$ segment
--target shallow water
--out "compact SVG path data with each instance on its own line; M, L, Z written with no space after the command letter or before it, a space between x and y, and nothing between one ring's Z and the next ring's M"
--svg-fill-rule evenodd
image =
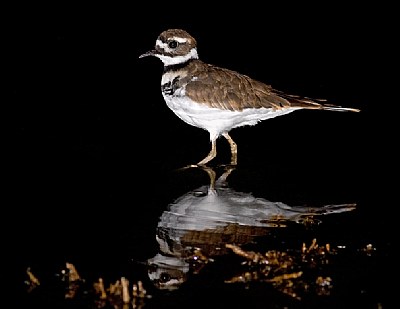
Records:
M371 308L388 308L390 296L390 261L392 243L388 234L389 228L385 216L376 216L374 195L368 190L360 190L365 184L359 176L337 178L345 171L326 169L310 170L298 180L298 175L304 168L294 168L283 165L260 164L232 167L220 165L208 168L173 168L157 169L155 165L146 170L146 179L141 182L121 178L123 171L87 165L84 177L46 180L42 192L31 192L36 200L42 198L44 204L30 211L20 228L24 237L18 241L17 253L16 276L23 303L28 306L77 308L165 308L214 307L219 306L259 308L289 308L296 307L319 308L350 307L354 305ZM117 287L123 278L129 280L129 302L124 303ZM104 298L94 287L102 278L104 287ZM26 273L27 268L41 284L37 286ZM140 293L131 290L141 284ZM74 266L74 271L65 266L67 262ZM65 175L75 174L72 168ZM387 205L379 205L381 212ZM36 190L41 186L30 184Z

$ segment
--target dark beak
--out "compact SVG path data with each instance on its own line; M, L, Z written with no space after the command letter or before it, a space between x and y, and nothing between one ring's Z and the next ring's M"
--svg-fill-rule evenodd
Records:
M139 56L139 58L141 58L149 56L154 56L157 52L156 50L152 50L150 51L149 51Z

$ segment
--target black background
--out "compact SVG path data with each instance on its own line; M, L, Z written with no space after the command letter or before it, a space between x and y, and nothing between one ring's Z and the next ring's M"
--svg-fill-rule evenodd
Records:
M71 243L85 249L77 259L87 266L93 257L86 253L107 243L105 249L118 247L128 256L132 249L121 245L127 241L146 242L140 235L153 234L159 213L165 208L164 201L170 200L206 179L196 174L189 181L173 173L175 169L200 160L209 152L209 133L183 123L165 105L159 89L163 63L155 58L138 59L139 55L153 48L158 34L169 28L184 28L197 39L199 56L202 60L238 71L289 93L328 99L333 104L361 109L361 113L341 113L325 111L300 111L249 127L235 129L230 134L238 144L239 182L250 191L261 192L264 185L268 186L276 199L301 199L301 194L285 195L291 189L311 191L316 200L321 200L327 193L351 199L361 196L373 207L379 201L379 215L383 223L391 209L384 201L391 192L388 178L394 169L395 122L391 120L397 105L395 98L389 97L391 73L394 62L390 19L381 18L391 9L364 4L358 7L334 6L274 5L267 3L262 7L252 3L221 5L201 3L173 3L120 4L61 4L7 8L5 30L6 98L2 105L10 110L3 114L7 127L5 143L6 162L6 206L13 229L5 228L12 237L6 237L21 266L28 255L32 261L55 260L64 255ZM229 161L229 148L221 138L216 164ZM143 252L134 254L144 257L157 250L156 242L143 245ZM100 268L107 259L119 259L112 254L93 263ZM270 172L274 177L260 177Z
M78 182L91 182L91 174L99 171L94 164L102 164L107 173L112 170L145 179L149 169L175 168L199 161L209 150L208 133L183 123L164 104L160 91L162 64L157 58L138 59L139 55L152 49L159 33L168 28L184 28L197 39L199 56L205 61L239 71L289 93L328 99L330 103L363 110L360 114L311 111L302 111L250 127L234 130L230 133L239 145L239 163L244 164L259 162L286 162L298 165L306 163L334 168L336 164L355 167L358 172L383 177L390 166L394 148L392 136L395 123L391 121L397 103L389 95L394 52L390 19L379 18L391 9L364 5L360 7L286 5L266 4L265 10L250 4L220 9L204 4L191 7L184 5L136 5L83 4L77 5L65 4L19 7L6 10L6 66L6 83L9 96L5 105L11 111L4 114L11 131L5 149L10 158L14 185L37 184L44 180L46 185L55 186L52 176L63 183L78 175ZM226 142L222 141L218 144L222 162L226 162Z

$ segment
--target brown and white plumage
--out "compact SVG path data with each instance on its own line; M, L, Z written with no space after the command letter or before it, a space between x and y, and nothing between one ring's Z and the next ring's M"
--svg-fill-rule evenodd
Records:
M216 139L222 135L227 139L231 147L231 165L237 165L237 145L229 135L229 131L234 128L247 125L253 125L260 121L286 114L299 109L312 109L359 112L358 109L348 108L326 104L324 100L314 99L284 93L275 89L271 86L234 71L202 62L198 57L196 40L192 36L182 29L170 29L161 33L156 41L155 49L141 55L140 58L147 56L156 56L164 62L164 71L161 82L163 96L169 108L184 121L191 125L205 129L209 132L212 145L210 153L196 165L204 165L216 157Z

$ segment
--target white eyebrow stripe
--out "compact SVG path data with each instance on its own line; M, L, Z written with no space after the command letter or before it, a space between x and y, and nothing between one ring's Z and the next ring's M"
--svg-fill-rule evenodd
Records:
M185 43L189 40L187 38L175 37L172 38L172 39L180 43Z

